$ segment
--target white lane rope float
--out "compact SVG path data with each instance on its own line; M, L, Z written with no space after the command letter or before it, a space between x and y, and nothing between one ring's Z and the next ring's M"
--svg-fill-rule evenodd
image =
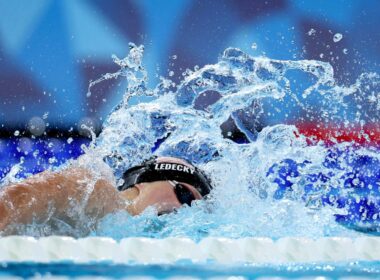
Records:
M123 264L129 263L152 264L168 264L183 260L189 260L195 263L203 263L209 261L215 261L219 263L294 263L356 261L380 261L380 237L366 237L354 238L330 237L314 239L289 237L274 240L267 238L244 238L238 239L216 238L204 238L199 243L186 238L170 238L162 239L140 238L126 238L116 242L113 238L91 237L77 239L61 236L53 236L36 239L32 237L19 236L0 237L0 262L39 262L44 263L64 261L71 261L79 263L106 261Z

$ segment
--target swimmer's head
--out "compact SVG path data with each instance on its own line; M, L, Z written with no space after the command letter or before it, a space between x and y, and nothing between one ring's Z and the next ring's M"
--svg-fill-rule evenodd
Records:
M144 211L147 207L152 206L156 207L158 213L163 213L170 212L184 204L191 205L192 201L201 199L209 193L212 187L208 179L199 169L187 162L181 159L170 157L161 157L159 158L153 158L137 166L131 168L126 171L123 176L124 182L118 189L123 192L123 196L132 200L133 202L129 210L134 214L138 214Z

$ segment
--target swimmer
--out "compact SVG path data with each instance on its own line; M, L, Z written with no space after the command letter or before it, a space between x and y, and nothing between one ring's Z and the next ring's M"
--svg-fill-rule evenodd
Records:
M159 215L170 212L186 204L190 206L193 201L201 199L210 193L211 186L204 174L196 167L181 159L170 157L154 157L138 166L132 167L124 172L122 184L117 185L116 181L104 176L94 176L93 172L84 168L69 167L57 172L46 171L28 178L18 183L4 187L0 190L0 231L4 234L18 234L17 224L46 223L50 220L58 220L71 225L75 224L73 220L79 220L76 222L91 221L93 226L107 214L125 210L132 215L139 215L149 207L154 207Z

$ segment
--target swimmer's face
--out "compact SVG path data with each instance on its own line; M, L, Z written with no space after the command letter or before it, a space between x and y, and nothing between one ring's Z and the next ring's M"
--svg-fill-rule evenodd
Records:
M128 207L128 211L133 215L137 215L143 212L147 208L151 206L155 208L159 214L172 212L173 210L178 208L182 206L175 193L172 185L167 181L155 181L157 182L143 183L137 184L133 187L123 192L125 197L131 201L131 203ZM202 199L201 195L194 187L190 185L185 183L181 183L187 190L192 193L195 199Z
M175 193L173 185L168 181L158 181L154 182L144 183L137 184L132 188L126 190L121 193L123 197L133 202L128 207L128 211L133 215L137 215L143 212L147 208L151 206L156 208L156 209L159 214L171 212L176 209L182 206ZM187 191L191 192L195 199L202 199L201 195L193 186L186 183L180 182L180 183ZM187 165L191 167L187 162L177 158L167 157L162 157L156 160L158 162L169 162Z

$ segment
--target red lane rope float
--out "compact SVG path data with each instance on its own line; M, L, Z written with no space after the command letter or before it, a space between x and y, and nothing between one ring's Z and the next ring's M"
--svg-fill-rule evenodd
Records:
M328 144L332 144L346 142L351 142L362 145L373 145L380 146L380 124L367 124L361 127L359 126L351 126L345 127L344 124L331 124L325 125L310 123L304 123L300 124L295 124L301 134L307 137L310 144L321 140Z

